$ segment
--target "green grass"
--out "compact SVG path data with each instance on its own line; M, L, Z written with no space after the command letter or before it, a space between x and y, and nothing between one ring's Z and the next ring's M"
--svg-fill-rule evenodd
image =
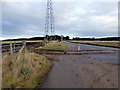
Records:
M53 62L49 60L44 56L38 54L26 52L24 55L23 52L19 60L17 59L18 55L14 55L13 57L9 56L8 56L3 60L2 65L3 76L2 85L3 88L34 88L41 85L46 77L48 72L49 72L52 66L53 66Z
M56 43L58 42L54 41L51 41L53 42L50 42L43 47L42 49L53 50L66 50L66 49L70 48L70 46L61 42Z
M69 42L75 43L88 44L99 45L106 46L119 47L120 47L120 42L116 41L86 41L74 40L70 40Z

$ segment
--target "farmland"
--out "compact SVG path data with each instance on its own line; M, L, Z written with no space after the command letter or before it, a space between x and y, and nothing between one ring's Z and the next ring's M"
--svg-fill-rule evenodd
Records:
M118 76L117 72L118 68L117 56L118 56L117 48L112 48L90 45L85 45L88 44L96 44L94 45L101 44L115 45L119 42L115 41L71 41L67 42L67 41L60 42L54 41L50 41L45 45L41 44L42 41L37 42L35 41L26 41L26 46L24 46L24 41L22 45L22 47L27 47L23 51L19 50L19 52L14 53L13 56L10 54L7 55L9 56L3 55L2 69L3 73L2 87L5 88L41 88L43 87L48 88L52 87L53 88L62 88L60 87L67 88L79 88L83 87L88 88L94 87L92 88L98 88L102 87L105 88L112 87L110 88L115 88L119 85L117 83L118 79L117 76ZM65 51L67 52L60 55L54 55L46 54L53 50L58 52L66 50ZM42 54L35 52L36 50L41 51L42 51L46 50L47 52ZM82 53L80 54L73 55L69 53ZM80 47L80 52L78 52L78 47ZM75 44L77 43L83 43L81 44ZM99 82L97 84L96 80L97 81ZM71 42L73 43L68 43ZM3 57L6 56L5 58Z
M42 40L26 40L26 43L31 43L38 42L42 42ZM5 41L0 44L9 44L10 42L13 43L15 42L13 41ZM17 43L21 43L23 41L14 41Z
M87 41L73 40L69 40L69 42L74 43L87 44L96 45L105 46L116 47L120 47L120 42L118 41Z

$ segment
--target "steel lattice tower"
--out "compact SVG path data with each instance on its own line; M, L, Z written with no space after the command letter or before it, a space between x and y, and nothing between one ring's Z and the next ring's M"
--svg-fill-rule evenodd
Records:
M46 15L45 28L45 29L44 35L47 36L45 35L51 36L55 34L54 27L54 22L53 9L53 5L52 0L47 0L47 4Z

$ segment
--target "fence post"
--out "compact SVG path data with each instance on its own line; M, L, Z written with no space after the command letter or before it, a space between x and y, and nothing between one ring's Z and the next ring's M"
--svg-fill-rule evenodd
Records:
M26 51L26 43L27 42L23 41L23 45L25 49L25 53Z
M12 57L13 55L13 51L12 46L12 42L10 42L10 53Z
M14 42L14 54L16 50L15 47L15 40Z
M23 41L24 51L23 49L24 54L24 58L26 61L26 43L27 42Z

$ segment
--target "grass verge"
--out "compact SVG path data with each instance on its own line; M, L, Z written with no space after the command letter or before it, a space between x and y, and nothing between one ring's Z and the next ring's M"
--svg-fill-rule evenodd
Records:
M34 88L40 86L45 78L47 74L50 70L53 65L53 62L49 60L44 56L33 53L26 52L25 54L21 54L21 56L18 60L18 55L14 55L13 57L9 56L8 56L4 59L2 63L3 63L2 66L3 75L2 86L4 88Z
M40 49L53 50L65 50L69 48L71 48L69 47L71 46L61 42L52 41L48 43L43 47L39 47L35 49Z
M75 40L77 41L72 40L68 42L77 43L86 44L99 45L103 46L116 47L120 47L120 42L118 41L79 41Z

